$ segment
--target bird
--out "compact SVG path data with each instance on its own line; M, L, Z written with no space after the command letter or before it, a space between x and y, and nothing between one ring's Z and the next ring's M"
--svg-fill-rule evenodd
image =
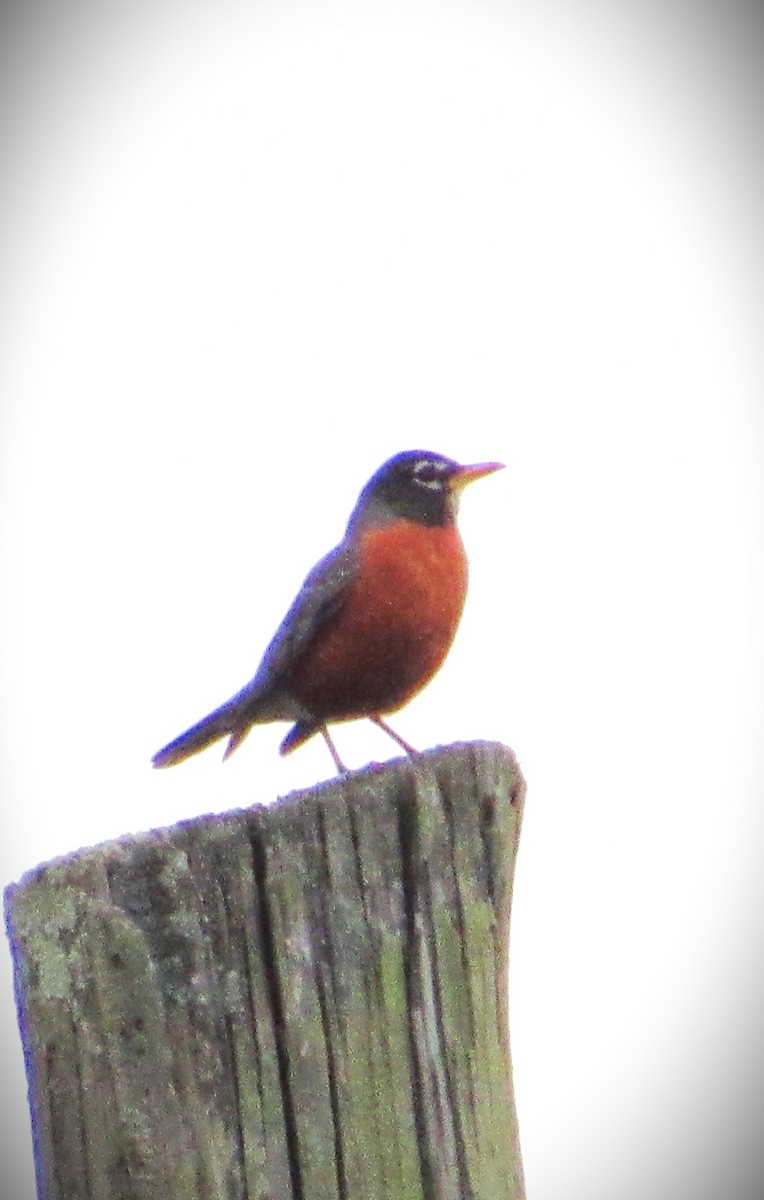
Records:
M467 558L457 526L458 503L464 486L503 468L503 463L487 462L466 465L431 451L409 450L385 461L361 490L341 542L313 567L267 648L253 678L238 693L153 755L152 764L159 768L174 766L226 736L228 741L223 757L227 760L255 725L281 721L294 722L280 745L281 755L289 753L320 732L340 774L346 771L327 726L368 717L412 757L418 753L383 718L399 710L424 688L442 665L455 636L465 602L468 575Z

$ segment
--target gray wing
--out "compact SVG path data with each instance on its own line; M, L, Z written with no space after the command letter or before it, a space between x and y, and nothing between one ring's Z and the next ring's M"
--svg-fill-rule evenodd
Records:
M340 609L349 584L355 574L357 557L352 548L342 545L331 552L313 568L267 649L254 678L233 697L159 751L152 760L156 767L172 766L225 736L230 738L225 758L238 746L254 723L282 719L299 721L308 716L291 696L285 686L290 669L325 623Z
M298 710L284 712L284 703L288 699L281 688L291 669L319 630L340 610L344 597L357 569L357 555L352 546L340 545L323 558L308 574L301 589L266 650L256 675L230 702L228 706L245 708L255 703L260 713L274 705L273 717L282 716L287 719L300 715Z

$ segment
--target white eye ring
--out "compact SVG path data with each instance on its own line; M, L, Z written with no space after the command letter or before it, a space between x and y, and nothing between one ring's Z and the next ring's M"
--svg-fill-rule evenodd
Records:
M442 490L444 486L444 479L436 464L426 459L416 463L413 469L413 477L415 482L421 486L426 487L432 490Z

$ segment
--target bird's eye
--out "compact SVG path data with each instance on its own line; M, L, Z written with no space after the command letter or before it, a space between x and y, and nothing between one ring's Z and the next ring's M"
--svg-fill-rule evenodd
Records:
M442 471L437 464L429 460L423 460L415 464L413 471L413 477L415 482L421 485L434 490L441 489L444 485L444 477Z

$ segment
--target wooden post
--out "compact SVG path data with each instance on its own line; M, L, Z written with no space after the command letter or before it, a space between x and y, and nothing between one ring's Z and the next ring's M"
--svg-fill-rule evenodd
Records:
M522 1200L523 1184L512 1087L507 1014L507 948L513 871L522 811L523 782L511 752L495 743L457 745L350 775L266 807L205 817L84 851L34 870L6 892L6 910L29 1081L39 1198L49 1200Z

